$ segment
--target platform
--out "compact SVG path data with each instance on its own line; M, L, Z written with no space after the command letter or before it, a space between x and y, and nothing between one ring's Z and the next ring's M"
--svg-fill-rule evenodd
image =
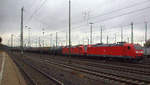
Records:
M15 64L7 53L3 51L0 51L0 85L27 85L25 81L23 75L22 77L21 73Z

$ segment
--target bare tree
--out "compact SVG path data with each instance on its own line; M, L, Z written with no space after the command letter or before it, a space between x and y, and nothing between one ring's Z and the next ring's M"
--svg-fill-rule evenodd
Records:
M144 45L146 47L150 47L150 38L149 41L148 39Z
M1 36L0 39L0 45L2 41L2 40Z

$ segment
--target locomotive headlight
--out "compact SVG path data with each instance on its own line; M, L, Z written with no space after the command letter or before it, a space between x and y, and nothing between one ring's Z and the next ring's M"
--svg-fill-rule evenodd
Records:
M144 53L144 51L136 51L136 53Z
M141 51L141 53L144 53L144 51Z

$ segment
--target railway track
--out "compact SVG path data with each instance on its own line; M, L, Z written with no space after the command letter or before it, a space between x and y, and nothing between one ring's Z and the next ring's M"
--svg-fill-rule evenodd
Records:
M91 74L97 76L112 80L118 81L124 83L129 84L133 84L131 85L136 84L141 84L146 85L144 84L149 84L150 82L149 80L142 79L133 77L129 76L131 77L125 76L124 75L122 76L118 75L117 73L105 72L106 70L101 71L99 70L92 70L91 67L85 67L87 68L79 66L68 65L61 63L57 63L50 61L47 60L48 63L53 64L59 66L60 66L71 69L85 73ZM45 62L45 60L42 61Z
M17 66L26 78L28 81L29 85L36 85L36 83L34 81L27 72L26 73L20 65L19 65L15 59L13 59L13 60Z
M145 85L146 83L146 85L150 83L150 81L139 79L132 77L122 76L112 73L110 73L102 71L93 70L85 68L78 66L66 65L66 64L51 62L53 61L46 61L50 64L51 64L65 68L68 68L76 71L83 72L83 75L85 73L99 77L106 79L113 80L111 81L116 81L122 83L126 83L124 84L131 85L129 84L133 85L137 85L140 84L141 85ZM45 60L42 60L42 62L45 62Z
M70 60L74 63L77 63L83 65L95 67L107 69L115 70L119 71L132 73L137 74L146 75L150 75L150 67L149 69L144 67L142 68L138 68L137 66L137 69L135 65L136 64L129 63L131 64L127 64L127 66L122 66L118 64L117 65L105 63L98 63L87 61L81 60L77 59L79 60L74 59ZM49 58L45 57L44 56L45 60L51 60L52 59L56 61L57 59L58 61L59 62L65 61L65 59L59 59L61 58L58 59L59 58L55 59L54 57ZM135 67L133 67L134 65Z
M99 83L102 85L108 84L106 85L110 85L110 83L105 81L105 83L106 84L102 84L104 83L104 81L100 80L95 80L95 78L92 78L92 79L89 77L85 79L86 78L80 78L82 77L82 73L80 77L80 73L79 75L77 71L77 74L74 70L72 71L66 70L66 68L64 68L56 66L52 65L53 66L47 65L49 64L39 62L39 59L38 62L32 61L31 60L31 59L26 58L27 56L24 58L23 57L21 58L25 61L27 61L27 63L32 63L33 66L37 68L41 68L41 70L48 74L52 75L60 80L64 83L64 85L99 85ZM75 80L76 81L72 80L72 78L75 79L74 77L78 78L79 81ZM56 71L54 69L56 69L56 68L60 71L62 71L60 73ZM68 78L67 79L67 81L62 79L66 79L65 77L70 77ZM65 75L63 71L67 71L65 73ZM88 78L88 81L84 81L82 80L87 80ZM117 85L122 85L120 84L114 84ZM67 74L69 74L73 75L71 76ZM64 76L63 78L62 76L63 74ZM51 68L52 68L52 69L48 69ZM87 82L89 83L84 83ZM61 70L59 69L61 68ZM54 73L53 71L54 70ZM82 81L84 82L81 82ZM80 84L79 83L80 81Z
M89 59L77 57L76 58L72 57L71 56L71 60L79 60L88 62L92 63L96 63L99 64L97 63L104 64L102 63L107 64L108 64L120 66L124 66L133 68L137 68L150 69L150 63L145 63L146 62L139 63L125 62L118 61L108 60L101 60L93 59ZM64 57L60 56L55 57L57 56L53 57L50 57L56 59L63 60L63 61L67 59L69 57L63 56ZM43 55L41 56L49 57L49 55L45 56L47 55ZM50 55L53 56L55 55ZM150 62L150 58L149 61Z
M46 85L44 84L49 85L65 85L63 83L53 77L42 71L40 70L42 69L34 67L31 63L27 63L26 61L21 59L22 58L14 57L16 58L12 57L13 60L19 68L25 75L28 79L28 81L29 81L31 85ZM26 70L24 69L28 69L28 71Z
M72 60L73 63L81 64L82 65L95 67L107 69L115 70L119 71L132 73L137 74L146 75L150 75L150 69L146 69L136 68L129 67L116 65L107 64L105 63L106 64L102 63L96 63L85 61L76 60ZM49 58L45 59L48 60L52 60ZM60 62L62 61L57 61Z
M93 75L104 78L105 79L107 79L120 82L122 83L131 84L133 85L138 84L145 85L146 83L146 85L150 83L150 81L146 79L143 79L138 76L138 78L134 77L136 76L133 77L128 75L124 76L126 75L118 75L117 73L105 72L107 70L103 71L105 70L102 71L98 70L92 70L91 67L86 68L78 66L68 65L69 64L60 63L59 61L59 64L57 60L57 63L55 63L56 61L51 61L43 59L39 61L42 61L40 62L52 64L58 66L65 68L71 69L77 71L85 73L92 75Z
M109 60L111 61L107 60L108 61L104 60L90 59L85 58L81 57L83 58L78 57L74 58L75 57L71 57L72 60L79 60L86 61L92 63L93 63L93 62L98 64L98 63L102 64L100 63L104 64L102 63L114 65L123 66L134 68L141 68L146 69L150 69L150 63L145 63L146 62L138 63L125 62L117 61L113 61ZM55 57L50 57L56 59L66 60L68 57L65 56L61 57L63 56L59 56ZM49 57L49 55L44 55L40 54L45 57ZM34 53L32 54L39 55L35 53ZM55 55L50 55L53 56ZM150 58L149 61L150 62Z

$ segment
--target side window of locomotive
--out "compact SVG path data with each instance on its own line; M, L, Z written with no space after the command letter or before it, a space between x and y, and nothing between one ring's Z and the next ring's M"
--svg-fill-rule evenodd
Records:
M84 50L87 51L87 46L84 46Z
M132 49L130 48L132 47L128 46L128 50Z

